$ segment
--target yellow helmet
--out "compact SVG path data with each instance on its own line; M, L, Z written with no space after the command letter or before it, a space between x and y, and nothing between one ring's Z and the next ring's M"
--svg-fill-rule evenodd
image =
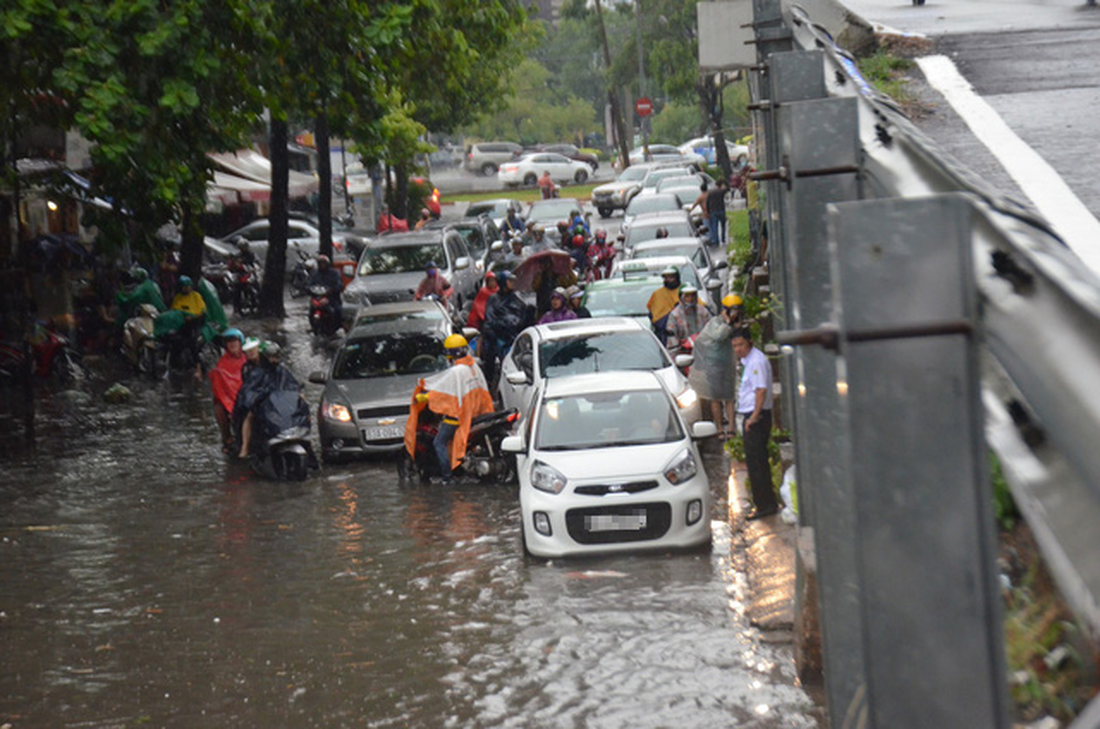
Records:
M729 294L722 299L722 305L726 308L731 308L739 306L743 304L741 297L735 294Z
M468 341L460 334L452 334L445 339L444 344L444 348L449 350L452 349L459 349L468 347Z

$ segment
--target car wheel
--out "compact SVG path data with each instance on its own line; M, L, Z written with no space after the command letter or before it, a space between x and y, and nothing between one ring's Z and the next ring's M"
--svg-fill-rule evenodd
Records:
M606 207L598 207L598 213L601 218L610 218L613 212L612 208Z
M483 176L491 176L497 173L497 166L492 163L486 163L481 166L480 171Z
M534 186L537 182L537 177L534 173L529 173L523 178L524 185L529 186Z
M588 173L584 170L579 170L574 174L574 179L577 184L583 184L588 178Z

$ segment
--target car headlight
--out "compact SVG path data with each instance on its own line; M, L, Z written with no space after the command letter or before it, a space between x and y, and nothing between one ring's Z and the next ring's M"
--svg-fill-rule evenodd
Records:
M693 406L698 401L698 397L696 392L692 387L688 387L676 397L677 404L682 409L687 409Z
M698 464L693 454L690 449L685 449L678 454L666 467L664 471L665 478L673 485L677 485L689 480L697 474L698 470Z
M349 409L345 406L341 404L322 401L321 408L323 416L329 419L344 423L351 422L351 415Z
M560 471L545 463L537 460L532 464L531 475L531 483L534 488L550 493L557 494L561 493L564 489L567 483L567 479Z

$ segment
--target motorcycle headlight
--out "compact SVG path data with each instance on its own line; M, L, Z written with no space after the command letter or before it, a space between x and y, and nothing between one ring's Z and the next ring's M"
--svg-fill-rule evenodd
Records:
M531 482L533 487L548 493L558 494L563 491L567 483L567 479L560 471L545 463L537 460L532 464L531 475Z
M689 480L697 474L698 470L698 464L693 454L690 449L684 449L665 467L664 474L667 480L673 485L677 485Z
M329 419L344 423L351 422L351 415L349 410L345 405L323 401L321 408L323 416Z
M696 392L692 387L688 387L676 397L677 404L682 409L687 409L693 406L698 401L698 397Z

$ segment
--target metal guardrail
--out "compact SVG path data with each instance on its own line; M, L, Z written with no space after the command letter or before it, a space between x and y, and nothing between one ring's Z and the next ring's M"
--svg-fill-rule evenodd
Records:
M825 654L826 686L833 726L1008 726L1001 628L985 456L987 446L997 453L1012 491L1068 604L1093 633L1100 636L1100 333L1100 280L1062 244L1051 225L1028 206L997 192L943 151L861 76L854 61L801 7L774 0L753 0L753 34L758 64L751 77L765 185L773 288L784 303L781 342L794 350L780 365L784 392L793 393L793 419L805 524L814 531Z

